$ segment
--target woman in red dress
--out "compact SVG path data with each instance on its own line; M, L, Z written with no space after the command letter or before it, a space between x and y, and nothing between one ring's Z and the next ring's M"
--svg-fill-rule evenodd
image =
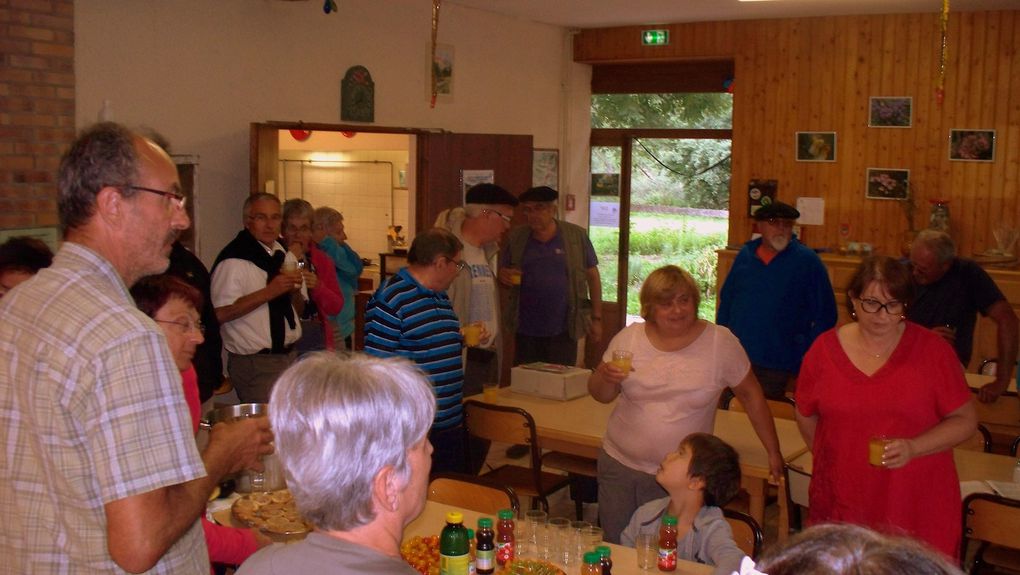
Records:
M879 256L864 259L847 290L847 305L854 321L820 335L804 359L796 394L798 425L813 453L814 469L810 488L809 523L844 522L863 525L888 533L909 535L925 542L950 557L958 556L961 527L960 487L951 449L976 431L976 411L960 365L952 348L936 333L905 320L905 311L914 293L908 268L889 257ZM881 465L869 464L869 441L875 437L889 440L876 454Z

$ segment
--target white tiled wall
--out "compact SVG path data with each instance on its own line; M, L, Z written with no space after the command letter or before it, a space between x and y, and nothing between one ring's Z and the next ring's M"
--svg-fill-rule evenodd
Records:
M279 173L282 185L279 192L282 199L303 198L315 207L326 206L333 207L343 214L349 244L363 257L378 263L378 253L388 251L387 230L391 224L403 226L407 231L408 213L408 190L394 188L398 185L398 172L405 169L408 154L389 152L367 152L360 154L345 154L342 161L307 161L281 160Z

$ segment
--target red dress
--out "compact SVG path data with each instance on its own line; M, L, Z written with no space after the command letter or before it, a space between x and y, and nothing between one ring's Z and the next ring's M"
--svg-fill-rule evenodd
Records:
M958 557L961 532L961 504L960 487L951 449L913 459L901 469L884 469L868 464L868 440L875 436L911 438L924 432L972 399L956 354L946 341L932 332L908 321L901 339L888 361L870 377L855 368L839 342L836 328L821 335L806 354L798 380L796 399L798 409L803 416L818 416L813 447L813 476L810 486L809 523L846 522L867 526L886 533L914 536L951 557Z

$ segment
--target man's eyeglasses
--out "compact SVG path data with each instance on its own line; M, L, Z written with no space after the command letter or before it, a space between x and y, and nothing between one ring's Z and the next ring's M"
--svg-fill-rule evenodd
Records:
M278 223L282 221L282 215L277 213L277 214L268 215L260 213L248 215L248 218L260 223L264 223L268 221L274 223Z
M182 333L197 332L203 334L205 333L205 326L201 321L179 320L165 320L155 319L156 322L160 323L176 325L184 332Z
M905 305L901 302L896 300L892 300L883 304L883 303L873 299L859 299L862 310L869 313L877 313L884 308L887 313L891 315L902 315L905 309Z
M480 212L483 214L487 214L490 213L495 214L501 218L507 223L509 223L512 221L512 217L495 210L484 209Z
M458 273L464 270L468 265L465 261L461 260L460 261L447 257L446 259L450 262L455 264L457 268Z
M117 187L156 194L170 199L178 209L185 210L187 197L180 193L180 192L160 190L141 186L131 185L122 185Z

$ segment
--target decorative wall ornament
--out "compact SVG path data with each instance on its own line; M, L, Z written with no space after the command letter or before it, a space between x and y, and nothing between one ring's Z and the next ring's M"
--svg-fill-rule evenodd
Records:
M369 71L363 66L357 65L348 69L341 83L341 121L374 122L374 82Z

